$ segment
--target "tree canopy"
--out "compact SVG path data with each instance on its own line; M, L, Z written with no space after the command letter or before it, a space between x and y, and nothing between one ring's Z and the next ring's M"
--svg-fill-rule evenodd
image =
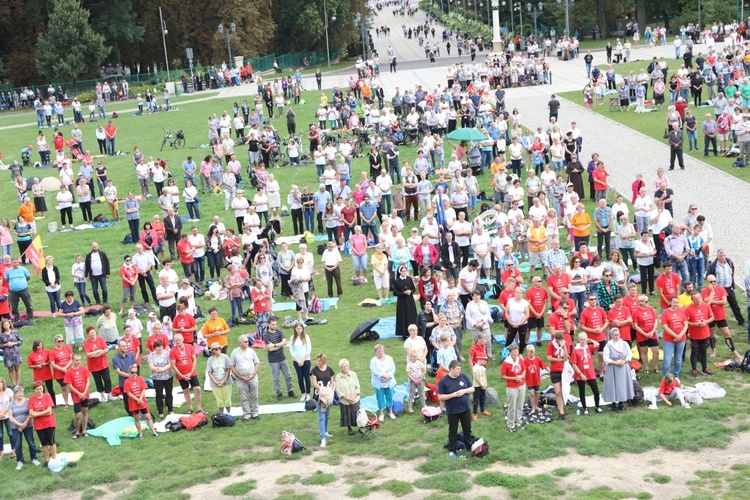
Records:
M110 52L110 47L106 46L104 36L94 31L89 24L89 12L82 8L79 0L57 0L49 18L47 33L40 33L38 37L36 55L36 64L40 73L53 81L78 81L82 76L91 74L106 58Z

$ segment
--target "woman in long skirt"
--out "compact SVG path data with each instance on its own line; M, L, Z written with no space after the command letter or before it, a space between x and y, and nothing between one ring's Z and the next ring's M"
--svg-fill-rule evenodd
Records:
M47 209L48 211L45 196L45 191L44 187L40 182L38 177L34 179L34 183L32 188L35 211L38 215L36 216L42 220Z
M339 364L340 372L335 375L335 384L340 400L340 427L347 427L349 436L354 434L352 427L357 426L356 420L360 405L360 384L356 373L350 370L349 360L345 359L340 359Z
M603 355L606 368L604 376L603 399L611 403L612 411L624 410L624 403L633 398L634 392L630 362L632 358L632 353L628 343L621 339L620 330L616 328L612 328L609 333L610 339L604 348Z

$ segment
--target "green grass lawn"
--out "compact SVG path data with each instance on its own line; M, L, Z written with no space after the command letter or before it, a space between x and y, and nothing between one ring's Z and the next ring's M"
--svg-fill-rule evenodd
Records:
M87 453L76 469L68 469L57 475L29 466L16 473L9 458L1 462L7 489L19 496L41 495L65 490L86 491L92 499L103 488L122 491L126 482L136 484L119 495L126 498L184 498L183 490L208 478L231 477L242 464L279 459L279 475L294 472L297 455L287 459L278 452L280 430L294 430L310 452L330 458L331 463L375 455L395 460L423 460L418 471L429 479L413 483L414 488L459 492L467 489L466 477L455 469L481 470L496 463L532 466L539 459L565 456L569 447L587 455L611 456L624 451L638 452L659 445L674 451L723 446L739 428L729 425L730 418L743 418L750 409L750 392L739 374L718 372L716 380L729 391L729 397L678 413L646 411L642 408L616 415L611 413L530 428L523 437L506 433L501 407L491 408L493 415L475 422L475 432L492 443L491 454L483 460L451 461L442 448L447 436L445 419L426 426L418 415L401 417L394 423L386 421L374 442L359 444L359 437L348 438L338 427L338 409L332 409L329 430L334 435L326 452L319 452L316 414L285 414L226 429L206 429L163 436L158 440L125 440L120 448L110 448L104 440L89 438L70 443L67 427L73 417L72 410L57 409L59 451L83 451ZM207 142L206 118L212 113L231 112L232 98L180 104L179 111L136 117L126 113L116 120L118 131L117 147L126 154L104 161L121 195L137 188L130 153L137 144L146 156L163 157L174 171L189 154L200 160L209 150L191 148ZM363 298L377 296L372 283L355 288L348 283L352 271L351 260L345 255L341 271L345 292L338 309L320 314L329 324L309 327L314 353L325 352L334 371L344 356L359 375L363 395L371 395L368 367L373 352L371 343L349 344L348 339L353 328L364 319L396 315L394 304L373 310L356 307ZM87 253L93 240L108 254L115 270L133 248L120 243L129 230L123 221L110 228L71 233L48 233L47 222L59 220L54 209L38 224L47 255L54 255L65 289L73 289L70 267L76 253ZM291 183L314 188L318 183L314 165L273 169L285 196ZM44 317L32 328L22 328L24 357L36 338L51 346L53 336L62 331L62 320ZM200 230L205 233L214 213L232 227L233 213L223 211L223 197L206 195L202 198ZM3 131L2 150L13 152L34 141L36 128L21 128ZM188 149L159 151L163 129L184 129ZM97 406L89 415L99 424L123 415L122 402ZM385 340L384 345L397 364L397 382L405 381L404 358L401 340ZM260 374L260 404L276 403L269 367L263 364ZM7 176L0 186L0 196L4 196L2 215L13 217L17 207L11 182ZM297 107L298 131L314 120L315 92L309 92L307 104ZM40 279L33 278L30 286L36 310L47 310L48 302ZM229 303L198 299L204 311L216 304L222 317L229 317ZM121 296L119 281L113 277L109 282L110 302L116 308ZM94 124L83 126L85 148L95 151ZM157 211L156 200L141 203L141 220L148 220ZM490 385L503 395L496 362L489 366ZM230 347L235 347L238 335L255 330L251 326L232 328ZM353 179L367 168L366 157L354 160ZM217 412L213 396L205 393L203 407L210 413ZM26 176L56 176L56 170L26 170ZM394 494L412 491L401 484L388 484ZM323 273L316 275L317 290L325 297ZM27 368L22 369L23 384L29 389L32 376ZM658 385L658 375L649 375L641 382L645 385ZM273 119L282 136L287 135L283 119ZM402 157L413 160L414 148L402 148ZM489 189L490 175L480 177L481 189ZM94 213L110 214L104 205L94 206ZM720 359L728 354L723 342L718 344ZM249 471L245 479L268 480ZM46 195L50 209L55 205L53 192ZM205 361L200 359L199 376L203 380ZM240 147L238 157L245 163L245 149ZM287 218L285 235L291 232L291 221ZM74 211L74 219L80 224L80 212ZM519 485L501 484L512 490ZM233 404L240 403L235 391ZM292 373L294 389L299 391ZM85 325L95 322L87 317ZM308 481L326 479L325 475Z

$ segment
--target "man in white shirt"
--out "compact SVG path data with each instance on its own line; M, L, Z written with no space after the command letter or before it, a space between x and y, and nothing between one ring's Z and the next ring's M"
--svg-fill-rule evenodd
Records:
M205 238L203 234L199 232L197 227L193 225L191 232L188 236L188 240L194 250L193 254L194 262L195 277L197 282L202 284L205 279Z
M432 212L433 211L428 211L426 217L421 221L420 226L422 230L422 237L427 236L431 244L438 245L440 241L440 231L439 226Z
M156 298L159 304L159 317L169 316L173 320L176 313L176 297L178 290L176 283L170 283L168 276L165 274L160 276L160 283L156 288Z
M392 180L385 169L381 169L380 175L375 180L377 188L381 191L381 214L388 214L392 211L391 191L393 184Z
M507 244L512 248L513 243L511 239L508 235L504 226L498 228L496 236L492 238L491 243L492 254L494 258L496 267L499 269L504 269L503 254L504 256L504 248ZM501 272L497 272L498 276Z
M327 146L324 151L326 159L327 164L334 166L337 153L336 149L333 145L331 141L329 141Z
M472 226L470 222L466 221L466 216L465 212L458 212L458 218L454 223L451 228L455 237L455 241L461 249L462 261L461 265L465 268L468 263L469 255L469 248L471 244Z
M489 278L491 269L491 257L490 259L491 241L489 235L485 233L483 227L480 225L476 227L475 232L471 238L471 244L475 258L482 269L485 277Z
M352 159L353 147L349 142L348 138L344 137L339 147L339 153L345 160L348 165L351 171Z
M462 304L465 308L469 301L470 295L476 288L478 281L478 273L479 263L475 258L469 261L468 266L464 267L459 274L459 281L458 286L459 294L459 298Z
M151 272L152 268L156 264L156 260L152 252L145 252L142 243L137 243L136 248L137 252L132 257L132 261L138 271L138 281L144 302L150 308L150 302L148 292L150 291L153 299L156 301L156 293L155 286Z
M341 256L335 242L329 241L326 249L323 253L321 259L324 266L328 290L328 297L333 298L333 281L335 278L337 289L337 293L340 298L343 294L341 279L341 275L340 264L342 260Z

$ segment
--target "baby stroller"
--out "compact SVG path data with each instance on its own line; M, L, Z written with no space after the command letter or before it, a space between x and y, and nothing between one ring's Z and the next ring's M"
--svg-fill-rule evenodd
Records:
M415 144L419 143L419 127L408 127L405 134L404 139L404 144Z
M31 164L31 152L28 147L23 147L21 150L21 154L22 166L25 167L29 167Z
M469 167L475 175L479 175L483 174L483 169L481 153L477 145L473 145L469 151L467 156L469 160Z
M78 142L73 139L70 140L65 143L69 148L70 155L78 161L83 161L83 154L79 145Z

